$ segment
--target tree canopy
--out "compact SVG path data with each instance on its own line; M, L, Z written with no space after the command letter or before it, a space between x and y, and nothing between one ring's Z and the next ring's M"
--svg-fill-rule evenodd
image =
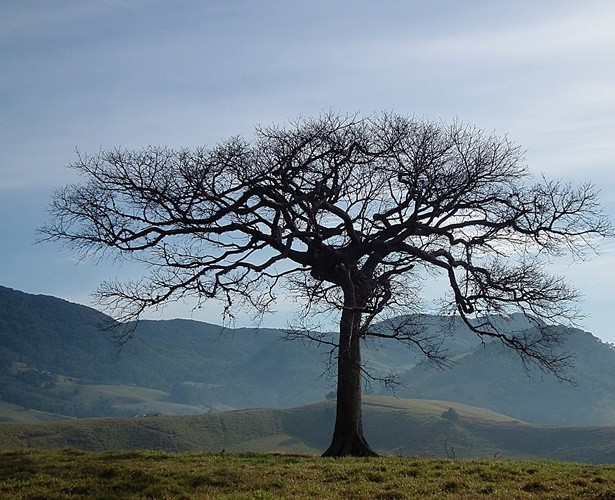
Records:
M374 328L374 319L386 313L401 314L420 306L420 285L435 273L444 276L450 293L443 299L443 308L460 316L476 334L497 339L523 356L556 373L565 359L552 349L560 342L551 328L518 335L500 332L490 317L517 312L554 324L574 318L577 293L564 279L546 272L548 259L569 253L580 258L592 251L600 238L613 233L599 203L596 189L590 184L575 185L531 176L521 148L507 139L458 122L449 125L390 114L368 117L328 115L280 126L258 128L253 142L236 136L214 147L183 151L151 146L141 151L109 150L93 156L80 156L73 164L85 181L57 191L51 207L52 221L42 229L48 238L64 240L85 255L110 253L138 259L148 263L150 274L137 282L102 284L98 297L123 320L137 318L145 309L185 296L222 300L229 316L243 305L261 313L273 307L280 292L303 300L305 315L323 308L340 312L340 336L330 342L338 349L337 422L332 446L326 454L372 454L363 438L360 411L360 340L367 337L392 338L419 346L427 356L440 359L432 341L406 323L390 329Z

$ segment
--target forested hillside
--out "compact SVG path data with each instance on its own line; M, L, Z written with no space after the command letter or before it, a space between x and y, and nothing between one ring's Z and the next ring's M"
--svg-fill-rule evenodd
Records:
M324 370L323 353L300 342L284 342L282 330L244 329L230 330L217 325L187 320L141 321L135 329L134 338L120 348L108 328L112 320L96 310L52 297L33 295L0 287L0 398L5 401L36 409L77 416L130 414L134 408L112 408L105 404L105 393L93 401L90 396L80 403L86 386L105 384L137 386L165 391L165 402L195 405L203 411L222 408L260 406L289 406L322 400L331 387L330 379L321 376ZM136 394L132 399L136 402L140 398Z

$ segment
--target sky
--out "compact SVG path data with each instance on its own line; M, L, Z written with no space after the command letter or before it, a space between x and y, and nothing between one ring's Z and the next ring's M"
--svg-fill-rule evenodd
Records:
M252 137L255 126L279 124L329 111L367 115L384 111L448 122L456 119L509 138L526 149L526 161L533 174L575 182L592 181L599 189L606 212L615 218L615 2L584 0L505 1L493 0L323 1L183 0L92 0L56 1L2 0L0 4L0 285L31 293L51 295L95 307L91 295L101 282L137 272L129 266L106 261L77 261L70 250L53 243L36 244L36 231L47 219L46 211L54 190L77 179L67 166L79 151L87 154L114 147L137 149L150 145L174 147L210 146L233 135ZM580 305L585 317L579 325L604 340L615 344L615 240L603 241L600 254L582 263L566 258L552 262L552 273L564 275L584 295ZM195 311L187 304L177 303L151 317L182 317L221 323L216 306ZM294 304L281 303L276 314L263 318L262 326L285 327ZM237 319L248 327L249 317Z

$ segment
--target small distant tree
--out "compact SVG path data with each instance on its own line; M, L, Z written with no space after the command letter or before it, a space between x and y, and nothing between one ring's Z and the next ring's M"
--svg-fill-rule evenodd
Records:
M456 422L459 420L459 416L457 412L452 408L448 408L450 409L444 411L441 415L441 418L452 422Z
M324 455L375 455L363 436L361 405L361 343L365 338L390 339L417 346L430 360L443 361L436 341L406 322L392 322L389 329L374 327L374 318L420 310L419 285L440 273L451 292L443 299L444 309L455 313L479 336L497 339L528 360L556 374L566 360L555 348L561 342L556 329L540 328L534 333L510 334L490 322L491 315L518 311L553 324L573 319L576 293L564 280L546 273L547 258L569 252L579 257L592 250L598 238L611 234L610 226L599 205L595 189L589 183L577 187L557 181L542 180L532 183L520 148L507 140L459 123L448 125L389 114L363 118L330 114L280 127L258 128L253 143L234 137L211 149L179 150L151 147L141 151L110 150L94 156L79 156L72 165L83 177L83 182L57 191L51 206L52 221L42 229L47 238L65 241L85 257L94 254L128 256L147 263L149 275L137 281L101 284L97 298L121 321L138 318L145 310L185 296L223 301L226 315L233 315L239 307L248 306L260 314L269 311L281 291L304 301L303 318L325 310L339 313L339 334L332 337L303 333L335 348L337 367L336 418L332 441Z

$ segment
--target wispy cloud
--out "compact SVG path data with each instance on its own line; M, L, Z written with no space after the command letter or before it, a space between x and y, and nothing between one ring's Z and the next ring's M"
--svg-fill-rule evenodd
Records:
M327 110L369 113L389 110L448 121L456 117L508 136L527 149L527 159L533 172L575 180L593 179L602 189L602 197L615 217L615 64L615 4L596 0L515 1L511 2L440 0L331 2L323 0L292 2L233 0L216 2L147 0L142 2L61 0L56 2L7 0L0 3L0 192L5 201L0 231L13 247L0 253L8 285L32 291L61 294L64 286L73 299L82 289L85 303L97 279L114 270L81 264L78 272L56 261L58 248L30 246L33 228L42 223L44 202L53 188L74 180L74 173L64 167L74 156L74 148L91 153L113 146L136 148L150 144L189 146L212 143L238 133L250 136L255 124L270 124ZM608 281L613 262L610 252L584 265L560 268L583 290L601 289L586 305L597 318L606 318L591 304L606 303L615 311L615 288ZM18 272L29 261L37 260L35 272ZM612 335L606 325L602 334Z

